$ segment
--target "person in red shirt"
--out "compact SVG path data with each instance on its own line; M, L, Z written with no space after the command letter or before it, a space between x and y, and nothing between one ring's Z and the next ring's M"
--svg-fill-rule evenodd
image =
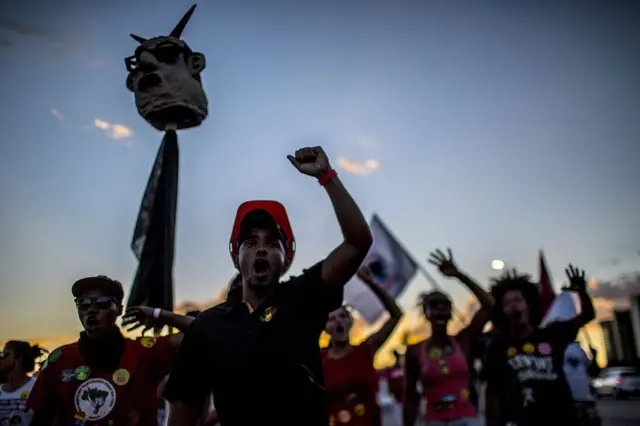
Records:
M398 325L403 313L392 297L376 284L369 267L362 267L358 272L358 277L374 292L390 315L382 327L359 345L350 345L349 336L353 320L348 308L344 306L330 313L325 329L331 338L329 346L323 353L323 367L330 418L330 426L341 424L355 426L381 426L381 414L377 399L379 377L374 367L374 358L377 352Z
M78 341L61 347L51 352L27 401L27 408L34 413L31 426L50 426L55 419L59 425L93 425L144 426L157 424L157 409L156 388L169 371L172 355L181 342L182 335L176 334L158 338L145 336L137 340L126 339L115 322L122 312L123 288L119 282L104 276L82 278L73 284L72 291L80 320L84 329ZM143 326L166 325L180 329L187 324L183 317L164 311L147 307L138 307L131 310L123 319L123 326L129 325L133 329Z

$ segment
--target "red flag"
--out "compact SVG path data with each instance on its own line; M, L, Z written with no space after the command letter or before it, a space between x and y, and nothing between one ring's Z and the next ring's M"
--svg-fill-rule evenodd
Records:
M541 300L543 318L555 299L556 295L552 287L551 279L547 269L546 262L543 251L540 249L539 256L540 266L539 285L539 289Z

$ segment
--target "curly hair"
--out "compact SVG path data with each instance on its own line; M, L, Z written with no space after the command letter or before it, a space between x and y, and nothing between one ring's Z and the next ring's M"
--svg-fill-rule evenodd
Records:
M13 340L6 343L5 347L11 349L15 358L20 359L22 368L25 373L30 373L35 370L36 360L47 353L49 352L37 345L31 345L27 342L23 341L17 341Z
M493 284L491 288L491 294L495 301L492 317L493 324L500 330L506 330L508 323L503 310L504 306L503 301L505 294L511 291L519 291L527 304L529 311L529 319L532 325L536 326L541 322L543 315L541 301L538 286L533 281L532 283L530 274L519 274L514 271L492 279Z
M453 305L449 296L441 291L437 290L433 290L429 292L423 292L418 295L418 300L416 306L424 310L425 310L428 304L435 299L447 303L452 307Z

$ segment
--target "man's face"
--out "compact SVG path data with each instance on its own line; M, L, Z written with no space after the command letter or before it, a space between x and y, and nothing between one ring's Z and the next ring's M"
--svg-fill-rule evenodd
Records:
M202 54L194 52L189 53L184 42L172 37L158 37L143 42L134 55L135 65L127 77L127 86L134 94L137 108L141 116L153 126L159 130L165 130L166 125L170 123L176 124L178 129L188 128L198 126L208 116L208 102L200 81L197 77L205 67L205 59Z
M526 300L521 292L517 290L512 290L505 293L502 302L503 312L508 321L511 328L516 328L529 323L530 322L529 315L529 309Z
M93 289L83 293L80 297L76 298L76 305L79 317L84 329L89 337L98 337L103 335L112 329L115 325L116 319L122 314L122 307L114 298L103 293L101 290Z
M333 340L340 342L348 341L352 322L351 317L344 307L335 310L330 313L324 330L330 335Z
M238 260L239 267L243 280L251 287L258 288L272 285L277 283L284 269L285 259L285 249L282 242L278 237L274 230L259 228L253 228L250 237L243 242L239 247Z

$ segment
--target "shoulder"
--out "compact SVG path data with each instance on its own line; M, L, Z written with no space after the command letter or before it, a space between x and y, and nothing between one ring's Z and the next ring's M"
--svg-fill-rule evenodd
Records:
M325 261L320 261L314 265L309 268L303 270L301 274L296 276L291 276L285 281L281 282L281 286L284 288L289 288L301 285L312 283L322 283L322 266Z
M78 342L74 342L66 345L61 346L55 349L50 352L47 358L47 364L56 363L59 359L68 357L73 356L79 352Z

